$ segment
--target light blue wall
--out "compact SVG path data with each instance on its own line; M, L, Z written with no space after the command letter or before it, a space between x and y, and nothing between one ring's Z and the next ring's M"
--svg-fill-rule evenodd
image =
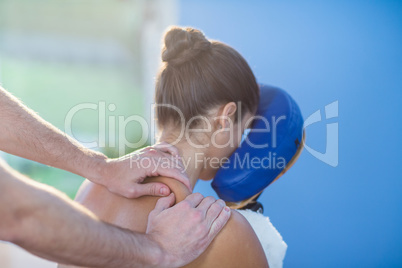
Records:
M304 151L297 163L286 175L267 189L260 200L264 203L266 213L289 245L284 267L402 267L402 178L400 170L402 139L401 113L402 89L402 1L242 1L181 1L180 24L202 29L208 37L226 42L241 52L249 62L259 81L281 87L289 92L299 104L305 118L333 101L339 100L339 117L327 121L331 123L339 122L339 165L335 168L326 165ZM311 147L325 152L326 121L311 126L307 130L307 144ZM196 188L206 194L212 194L209 184L202 183Z

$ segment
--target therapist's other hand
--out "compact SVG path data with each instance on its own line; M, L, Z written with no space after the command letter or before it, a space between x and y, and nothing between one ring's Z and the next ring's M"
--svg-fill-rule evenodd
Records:
M172 207L175 201L174 193L166 197L160 198L157 203L155 208L149 215L148 219L147 234L160 245L162 252L162 257L158 267L181 267L191 262L200 256L206 249L215 237L225 225L230 217L230 210L222 200L216 200L212 197L205 198L199 193L190 194L186 199Z
M112 192L128 198L136 198L147 195L154 196L168 196L171 190L165 184L156 182L144 184L141 184L146 177L161 176L169 177L177 180L181 182L191 190L191 187L182 162L178 154L177 148L164 142L144 148L120 158L114 159L106 159L103 166L102 178L91 181L105 186Z

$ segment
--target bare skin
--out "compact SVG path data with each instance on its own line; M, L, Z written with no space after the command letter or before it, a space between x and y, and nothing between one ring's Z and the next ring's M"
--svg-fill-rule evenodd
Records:
M0 240L9 241L22 247L36 255L56 262L96 267L131 267L135 264L145 267L169 267L187 264L201 254L228 220L230 213L224 212L223 207L212 206L202 210L206 217L200 217L200 209L195 207L179 205L171 207L170 197L161 200L160 206L150 215L147 234L137 233L105 223L84 207L70 200L62 193L52 188L33 181L10 168L0 158ZM189 188L189 180L180 165L172 165L176 162L177 149L160 144L140 150L126 157L115 159L109 159L102 154L85 148L44 120L6 91L0 87L0 150L75 173L102 185L116 194L130 198L146 195L164 196L171 194L166 184L158 183L141 184L147 176L165 175L182 182ZM168 168L158 167L151 164L162 159L172 164ZM139 167L135 164L144 159L150 161L151 165L147 167ZM204 197L191 195L189 199L202 201ZM170 225L179 226L175 232L170 229ZM187 245L185 249L180 248L183 244ZM194 233L194 228L200 231Z
M231 216L227 224L202 255L185 267L268 267L267 259L258 239L249 223L242 215L235 211L232 211ZM82 186L75 200L82 204L104 221L134 231L142 233L146 233L147 229L148 216L157 203L159 198L157 197L143 197L136 199L127 199L111 193L101 186L86 181ZM164 177L156 177L151 179L146 180L150 182L162 182L169 186L174 194L176 203L184 200L191 192L182 184ZM214 198L207 202L213 202ZM70 267L61 265L60 267Z
M104 185L111 191L129 198L134 198L145 195L167 196L170 192L166 186L160 183L145 185L140 184L146 177L160 175L177 179L189 187L187 178L180 168L171 164L171 168L162 168L152 165L146 168L135 169L131 162L145 158L153 159L162 158L168 159L173 163L174 157L177 153L175 148L162 147L157 145L153 147L149 147L118 159L108 159L104 154L86 148L70 137L43 119L0 86L0 150L15 155L58 168L72 172L88 179L95 183Z
M64 262L97 267L131 267L134 260L144 266L151 267L161 261L161 251L157 242L144 235L138 234L134 237L133 233L101 221L92 213L80 205L72 201L65 195L50 187L31 180L13 170L0 160L0 213L1 217L0 226L0 240L9 241L20 246L34 254L52 261ZM122 250L118 250L122 244L126 247ZM81 228L71 228L72 224Z
M203 254L194 261L185 267L268 267L267 258L256 235L246 219L236 211L231 211L231 217L227 224ZM147 233L148 218L153 216L152 209L159 204L161 199L157 197L146 196L133 200L127 199L111 193L103 187L87 181L81 186L75 200L82 204L106 222L141 233ZM225 118L231 118L237 109L233 102L220 109L218 116L222 119L212 128L216 138L216 142L222 144L228 144L228 138L233 137L235 141L233 146L228 146L224 148L211 146L201 149L196 148L190 144L194 141L202 141L209 142L211 135L205 132L197 136L193 136L193 141L183 140L176 144L184 163L187 163L187 172L193 190L198 178L208 179L213 177L218 168L197 162L201 159L213 156L225 157L231 154L238 145L241 137L236 134L230 135L225 127L229 125ZM181 183L164 177L147 178L145 183L161 182L166 184L174 194L175 198L172 202L183 204L192 192ZM172 128L164 130L160 139L171 143L178 135ZM199 208L205 208L211 206L215 201L212 197L208 197L199 204ZM249 114L240 122L242 131L246 128L247 120L253 116ZM170 229L175 230L177 226L171 225ZM182 245L183 250L187 245Z

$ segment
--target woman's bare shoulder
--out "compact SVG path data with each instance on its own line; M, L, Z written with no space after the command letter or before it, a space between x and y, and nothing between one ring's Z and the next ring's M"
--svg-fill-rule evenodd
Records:
M90 190L93 185L93 183L86 179L85 179L79 188L77 192L74 200L80 203L82 200L87 194L89 190Z
M232 216L226 225L203 254L193 262L185 267L269 267L263 250L257 237L249 223L241 214L232 209ZM160 182L166 184L176 196L176 202L182 201L191 193L185 185L173 179L164 177L147 178L144 183L153 182ZM85 181L76 195L76 200L90 207L88 192L92 196L96 191L96 196L102 195L104 191L97 189L96 185L88 181ZM130 202L137 202L144 213L144 223L141 224L146 226L146 217L159 198L150 196L146 197L142 197ZM119 208L124 210L124 206L119 203ZM130 205L130 210L133 211L133 206ZM124 199L125 203L130 200ZM140 215L137 213L137 220ZM94 202L97 204L100 202Z
M197 259L185 267L268 267L268 265L266 257L262 247L253 229L245 217L233 209L232 214L230 219L223 229L214 240L205 252ZM170 178L162 177L158 177L147 180L147 182L156 181L164 183L176 194L176 202L182 201L185 197L191 193L182 183Z
M265 254L256 234L249 223L241 214L234 210L232 210L232 216L226 225L204 253L195 261L187 267L268 267L268 263Z
M177 203L183 200L189 195L191 194L191 191L182 183L174 179L166 177L161 176L157 177L148 178L143 182L146 183L155 182L159 182L163 183L169 187L171 191L175 194L176 199L176 203Z

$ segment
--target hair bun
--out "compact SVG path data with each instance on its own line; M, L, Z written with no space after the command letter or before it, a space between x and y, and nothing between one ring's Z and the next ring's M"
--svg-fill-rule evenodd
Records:
M185 28L176 27L172 27L166 32L164 40L164 46L162 49L162 61L166 62L171 65L176 66L184 63L191 60L196 57L201 53L210 50L211 44L206 38L204 34L200 31L189 27Z

